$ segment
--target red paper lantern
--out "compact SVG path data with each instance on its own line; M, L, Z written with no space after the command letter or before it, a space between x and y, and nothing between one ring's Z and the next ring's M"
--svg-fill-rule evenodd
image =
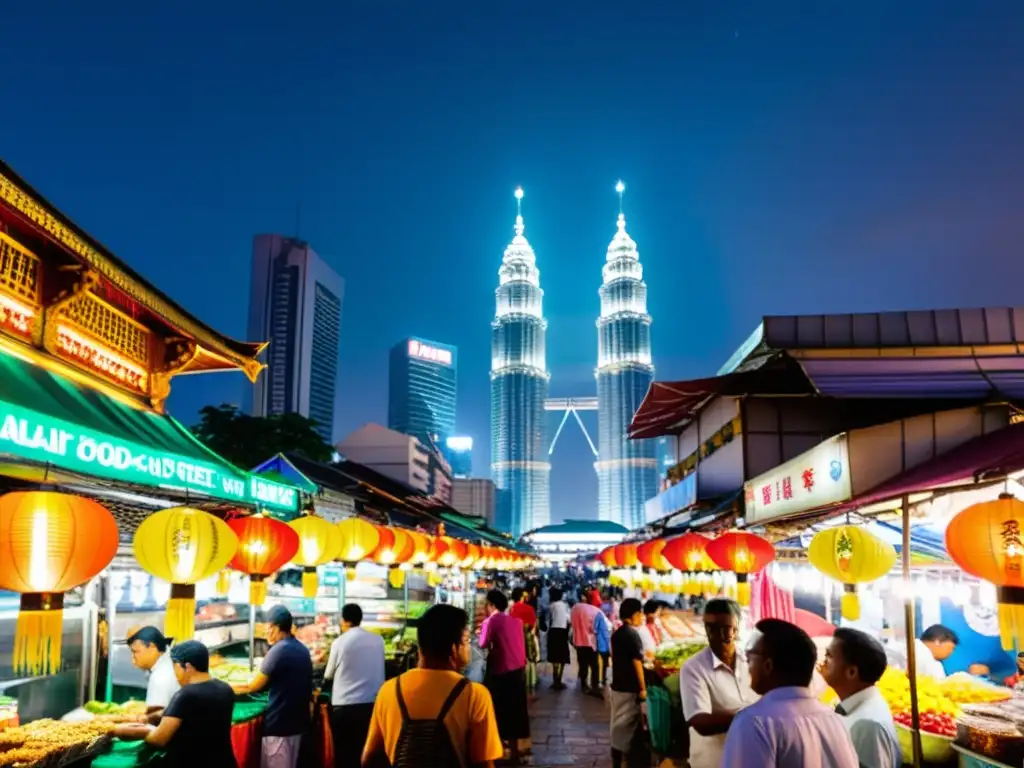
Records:
M598 554L597 558L607 569L615 568L617 565L615 554L615 546L609 546L603 550Z
M630 568L638 565L637 549L636 545L631 543L624 543L615 546L615 557L618 567Z
M21 603L14 635L13 665L14 671L37 675L57 674L61 662L64 592L90 580L109 564L116 553L119 540L117 525L108 509L91 499L57 492L33 491L8 493L0 498L0 588L21 593Z
M644 542L637 546L636 555L641 565L655 570L660 572L671 571L673 566L664 556L663 551L667 543L666 540L659 538Z
M299 535L288 525L272 518L257 515L248 517L231 519L226 521L238 537L238 549L229 566L250 576L250 603L255 606L262 606L266 596L265 578L278 570L294 557L299 547Z
M453 564L452 556L449 552L449 545L444 537L438 536L432 539L429 557L430 561L446 567Z
M449 552L452 557L452 565L460 567L467 567L469 558L469 544L459 539L449 538L447 541L449 548Z
M712 560L707 556L706 547L711 541L708 537L695 533L690 532L667 540L666 544L661 553L666 560L675 568L682 571L690 571L713 570L715 566Z
M763 568L775 558L774 545L761 537L742 531L734 531L722 535L711 541L706 548L707 553L713 562L723 569L733 571L737 578L737 598L742 605L750 605L750 586L746 576Z

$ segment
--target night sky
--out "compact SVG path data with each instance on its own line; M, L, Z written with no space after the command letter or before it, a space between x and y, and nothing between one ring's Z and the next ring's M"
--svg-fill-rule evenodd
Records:
M67 2L6 4L0 154L66 213L204 321L231 335L244 336L252 234L274 231L299 233L347 280L342 319L340 398L344 433L368 421L386 421L387 350L403 336L416 335L459 346L459 428L476 439L475 468L485 473L489 462L489 336L500 257L512 234L515 185L524 185L526 234L537 253L545 297L552 396L593 394L600 269L616 224L615 179L627 181L626 213L645 268L658 380L710 376L766 314L1022 304L1024 221L1024 5L1017 0L827 3L765 2L384 2ZM583 436L568 427L553 459L553 518L595 516L596 480ZM206 403L241 402L245 379L238 373L177 379L170 410L187 424Z

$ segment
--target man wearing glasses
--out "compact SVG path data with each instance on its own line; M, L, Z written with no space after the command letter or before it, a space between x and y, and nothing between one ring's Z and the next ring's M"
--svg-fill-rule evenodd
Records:
M680 674L683 713L690 729L690 750L689 763L692 768L719 768L722 764L725 742L725 735L737 712L760 698L751 688L749 671L743 653L737 649L737 643L741 611L739 604L730 599L716 598L706 604L703 619L709 646L685 662Z

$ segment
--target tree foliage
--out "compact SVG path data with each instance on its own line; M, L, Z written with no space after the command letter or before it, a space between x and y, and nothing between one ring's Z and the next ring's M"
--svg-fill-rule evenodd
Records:
M300 452L313 461L330 462L334 448L316 431L317 421L292 413L268 417L256 417L240 412L236 406L224 404L218 406L206 406L200 412L200 422L192 428L193 433L209 448L241 468L250 469L279 453L292 451Z

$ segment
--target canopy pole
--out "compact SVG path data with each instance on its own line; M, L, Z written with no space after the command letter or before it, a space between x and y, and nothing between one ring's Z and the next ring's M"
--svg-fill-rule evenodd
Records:
M915 620L915 597L911 590L910 567L910 521L909 496L905 493L902 498L902 547L901 558L904 602L905 640L907 651L907 671L909 682L911 713L912 765L916 768L921 767L921 744L918 701L916 685Z

